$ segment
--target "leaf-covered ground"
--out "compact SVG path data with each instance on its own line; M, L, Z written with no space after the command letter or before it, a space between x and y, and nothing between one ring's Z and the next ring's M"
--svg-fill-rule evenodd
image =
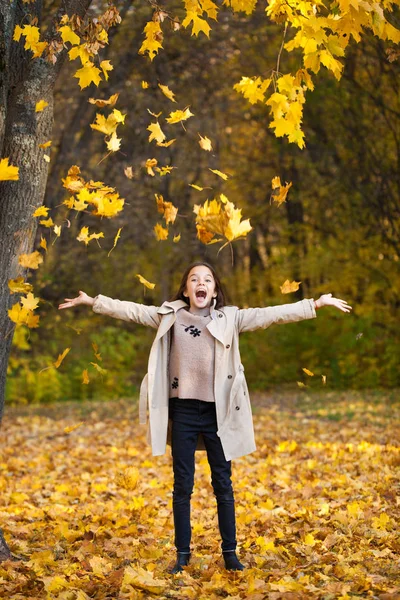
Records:
M132 402L69 404L6 410L1 432L0 522L16 560L0 564L1 599L51 598L63 600L161 598L198 599L320 599L377 598L381 600L400 598L400 505L399 482L400 458L399 429L400 404L398 391L383 393L309 393L303 392L253 397L257 452L233 461L233 479L236 502L238 555L247 568L242 572L228 572L223 568L215 503L206 456L203 452L196 453L195 489L192 499L192 562L181 575L170 576L166 571L174 562L172 507L172 474L170 446L163 457L152 457L145 439L145 427L138 424L137 410ZM136 467L140 474L135 490L122 488L117 475L130 467Z

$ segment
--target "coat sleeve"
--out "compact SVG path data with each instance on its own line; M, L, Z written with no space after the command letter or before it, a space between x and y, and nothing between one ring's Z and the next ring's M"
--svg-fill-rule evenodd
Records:
M122 301L118 299L115 299L99 294L94 299L92 310L96 313L127 321L132 321L136 323L155 328L158 328L161 320L161 316L158 312L159 307L146 305L129 301Z
M266 329L273 324L281 324L295 322L307 319L311 319L316 317L316 313L313 299L305 299L295 303L259 308L238 309L236 317L236 321L239 333L247 331L253 331L260 328Z

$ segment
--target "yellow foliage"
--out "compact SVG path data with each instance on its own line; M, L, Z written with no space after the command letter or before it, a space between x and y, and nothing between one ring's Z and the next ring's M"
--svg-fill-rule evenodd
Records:
M145 279L142 275L138 274L136 274L140 282L141 283L146 287L149 289L154 289L156 284L154 283L152 283Z
M291 293L297 291L301 282L298 282L294 281L290 282L289 280L285 280L285 281L280 287L281 293L284 294Z
M19 167L9 165L9 158L0 159L0 181L11 180L15 181L19 179Z
M139 54L144 54L147 52L151 62L162 46L163 35L161 28L160 23L156 21L150 21L145 25L144 32L146 37L139 50Z

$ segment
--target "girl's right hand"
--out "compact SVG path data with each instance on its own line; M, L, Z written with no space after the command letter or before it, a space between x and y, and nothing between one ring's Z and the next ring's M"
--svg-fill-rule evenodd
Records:
M93 306L94 302L94 298L93 298L89 296L84 292L83 291L79 291L79 296L75 298L71 299L69 298L65 298L65 302L59 305L58 309L62 309L77 306L82 304L86 305Z

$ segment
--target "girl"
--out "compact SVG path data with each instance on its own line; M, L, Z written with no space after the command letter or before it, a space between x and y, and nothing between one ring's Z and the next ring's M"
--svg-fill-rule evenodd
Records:
M159 307L118 300L100 294L92 298L80 290L79 296L59 305L59 309L85 304L91 306L94 312L152 327L158 330L150 352L147 374L141 385L139 407L139 421L145 425L148 407L149 417L146 440L151 444L153 456L165 454L167 442L171 447L174 477L173 496L173 510L177 556L175 566L168 572L176 573L189 563L191 552L190 498L193 490L196 450L205 450L211 470L211 481L216 498L218 521L222 542L221 547L226 569L231 570L245 569L236 554L236 531L234 497L231 479L231 460L248 454L256 449L250 401L239 350L239 333L267 327L275 323L288 323L316 317L316 309L331 305L344 312L350 312L351 308L346 301L324 294L318 300L306 299L295 303L269 307L241 309L235 306L226 306L224 293L219 279L213 267L206 262L195 262L186 269L177 293L171 301L166 301Z

